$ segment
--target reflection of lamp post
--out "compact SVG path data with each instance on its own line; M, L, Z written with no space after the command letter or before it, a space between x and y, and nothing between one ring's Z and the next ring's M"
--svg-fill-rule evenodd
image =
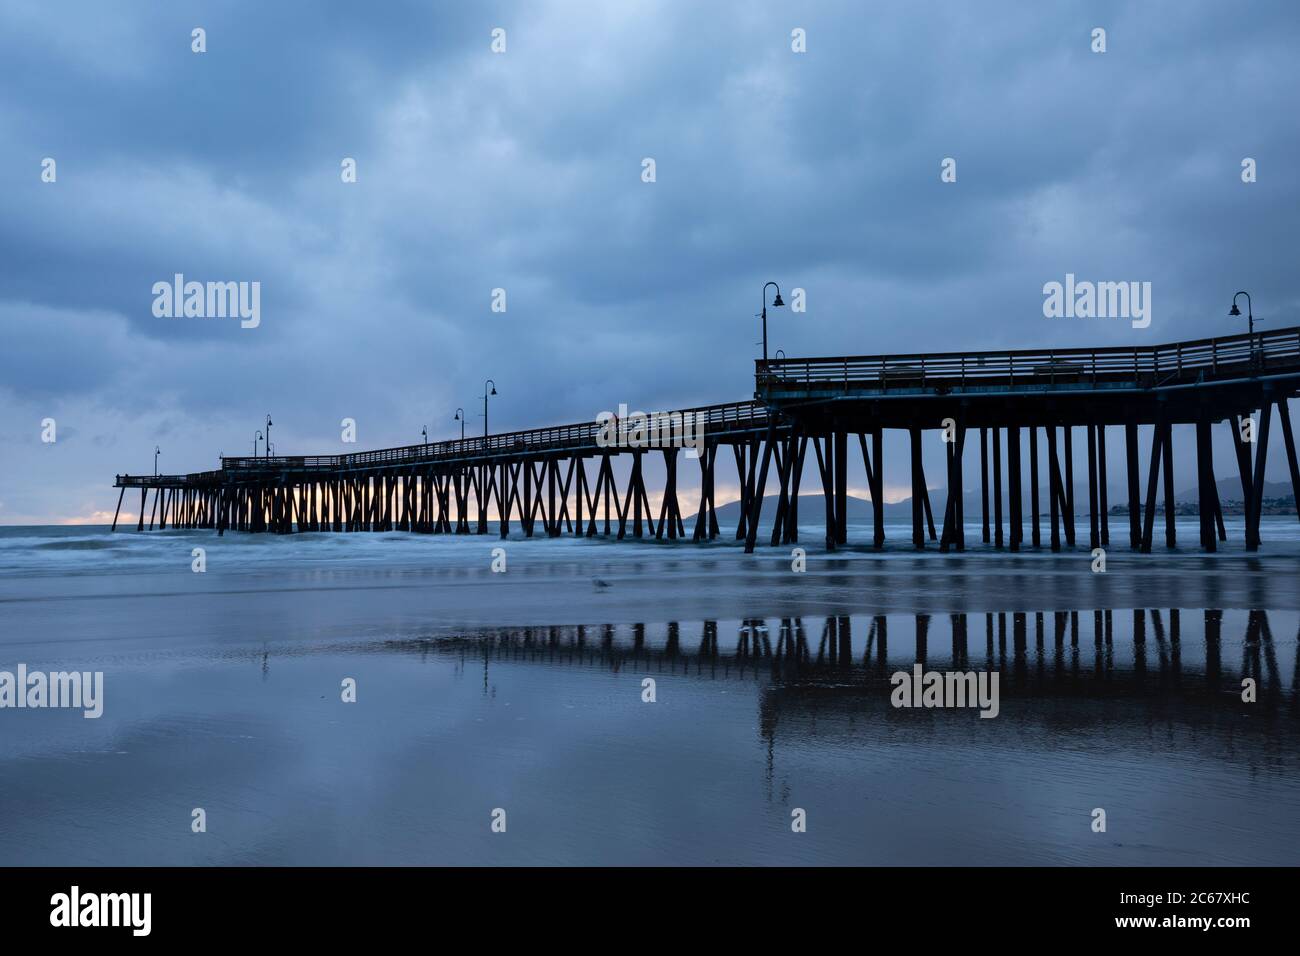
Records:
M771 285L776 288L776 294L771 307L776 308L785 306L780 294L779 285L773 281L768 281L763 287L763 293L762 298L763 306L761 315L763 332L763 359L766 364L768 356L767 316L766 291L767 286Z
M155 451L154 474L156 477L158 474L158 459L160 452L159 448L156 444Z
M272 423L271 417L268 412L266 419L266 443L267 457L271 457L271 447L269 434Z
M458 407L458 408L454 417L454 421L459 421L461 426L461 440L463 441L465 437L464 431L465 429L465 417L463 408Z
M497 395L494 381L490 379L485 381L484 409L485 429L484 433L485 441L485 445L489 434L488 421L488 401L489 395L493 396ZM489 385L491 388L490 393L489 391Z
M260 442L262 438L262 434L260 430L255 433L254 454L255 459L258 455L258 447Z

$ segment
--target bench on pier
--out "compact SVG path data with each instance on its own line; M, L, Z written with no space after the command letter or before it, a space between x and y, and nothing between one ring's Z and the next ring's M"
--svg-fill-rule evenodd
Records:
M925 379L925 371L921 365L915 364L893 364L882 368L879 374L879 380L883 386L921 386Z
M1030 366L1030 371L1033 377L1037 379L1047 378L1051 381L1072 382L1081 381L1090 371L1088 366L1076 362L1060 361L1051 361Z

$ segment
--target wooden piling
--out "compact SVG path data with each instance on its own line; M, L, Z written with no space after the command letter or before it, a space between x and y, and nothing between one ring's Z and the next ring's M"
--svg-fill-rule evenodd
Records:
M1142 532L1140 520L1139 479L1139 453L1137 424L1132 421L1125 423L1125 441L1130 549L1139 550L1142 544Z
M1019 426L1008 426L1007 433L1009 514L1010 527L1009 538L1010 551L1019 551L1023 541L1023 526L1022 513L1023 505L1021 483L1021 443Z
M1063 516L1066 544L1070 547L1075 547L1075 493L1073 473L1072 440L1072 427L1067 425L1062 428L1063 434L1064 456L1064 474L1061 479L1064 485L1065 499L1063 510Z
M1096 434L1092 425L1087 425L1087 457L1089 508L1089 547L1092 551L1100 546L1100 526L1098 512L1098 482Z
M1041 500L1040 495L1039 470L1037 439L1038 426L1029 426L1030 475L1031 491L1031 545L1036 548L1041 546L1040 519Z
M115 532L120 512L121 504L126 488L125 484L120 488L119 499L116 507L112 524L111 532Z
M1165 514L1166 547L1172 549L1176 547L1176 509L1172 449L1172 424L1167 422L1163 426L1162 448Z
M988 436L988 431L987 427L980 427L980 470L982 533L982 541L986 544L990 543L989 487Z
M923 526L923 500L925 496L923 485L921 442L921 430L913 426L910 430L911 466L912 478L911 482L912 504L913 546L917 549L925 549L925 538Z
M1248 550L1257 550L1261 544L1259 530L1262 511L1262 504L1264 477L1267 458L1269 431L1271 417L1272 401L1265 401L1261 406L1259 429L1256 443L1257 447L1253 469L1252 507L1248 522Z
M1163 424L1157 423L1152 430L1152 441L1146 499L1145 500L1145 518L1140 547L1141 553L1151 553L1154 521L1164 433Z
M1202 549L1208 552L1215 552L1217 545L1217 540L1215 524L1215 512L1217 504L1217 494L1214 484L1214 477L1212 459L1212 444L1210 434L1210 423L1207 417L1195 423L1198 473L1198 514L1200 530L1200 541Z
M1057 442L1056 425L1049 425L1046 429L1049 478L1049 504L1051 529L1050 544L1052 552L1059 552L1061 547L1060 524L1061 482L1056 448Z
M1004 544L1003 535L1002 506L1002 471L1001 448L1001 429L995 426L992 430L993 466L993 500L994 522L994 543L996 548L1002 548Z
M1282 427L1284 442L1297 517L1300 520L1300 464L1297 459L1297 450L1290 417L1287 396L1282 396L1277 401L1278 416Z
M847 432L842 429L835 433L835 501L836 545L847 544L847 467L848 457ZM773 438L769 436L769 443L774 442Z
M1103 547L1109 547L1109 532L1107 474L1106 427L1103 423L1096 426L1099 471L1098 476L1098 485L1100 533L1100 540Z

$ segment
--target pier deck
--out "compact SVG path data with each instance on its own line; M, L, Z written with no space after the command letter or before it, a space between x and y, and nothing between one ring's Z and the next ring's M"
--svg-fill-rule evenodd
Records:
M669 413L677 428L639 444L629 421L613 443L608 428L597 421L336 455L221 458L221 469L183 475L117 476L118 513L127 487L142 490L137 530L144 530L149 491L155 494L148 527L184 526L259 532L400 530L421 533L488 533L490 516L504 538L515 520L525 535L560 533L684 539L687 532L678 501L678 457L693 432L680 423L699 421L699 506L691 539L708 541L719 536L715 495L718 451L730 447L742 495L736 537L753 550L770 475L779 491L771 535L772 546L798 542L798 498L808 444L812 444L826 504L826 547L847 544L847 469L851 434L857 438L873 501L873 546L884 546L882 434L892 428L910 435L914 547L937 540L940 550L965 549L963 468L967 431L979 431L983 541L1015 551L1025 545L1025 497L1029 498L1031 546L1042 546L1039 437L1045 441L1050 548L1075 547L1074 434L1083 427L1087 461L1089 548L1109 546L1106 427L1124 428L1130 548L1152 550L1157 502L1163 489L1166 546L1175 547L1172 426L1195 426L1201 547L1212 552L1225 535L1212 457L1211 426L1228 423L1246 511L1245 546L1258 549L1263 482L1273 409L1281 425L1293 491L1300 489L1300 476L1288 403L1300 390L1300 327L1153 346L772 359L756 361L754 399ZM923 435L937 429L946 446L947 498L938 535L921 453ZM665 483L657 511L652 508L643 473L643 457L656 452L664 457ZM1150 429L1146 495L1141 495L1139 427ZM629 455L630 473L619 490L612 462ZM1028 439L1028 475L1022 465L1024 432Z

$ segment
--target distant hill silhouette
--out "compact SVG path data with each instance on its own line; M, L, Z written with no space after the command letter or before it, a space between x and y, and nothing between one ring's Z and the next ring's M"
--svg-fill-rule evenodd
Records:
M824 496L820 493L813 495L799 495L799 520L814 523L824 518L825 512ZM871 501L848 495L847 502L847 520L851 523L871 522L873 513ZM740 501L733 501L717 507L717 517L720 525L730 525L734 528L740 518ZM766 495L764 499L759 525L771 525L780 495ZM911 514L910 497L905 503L886 504L884 509L886 519Z
M1240 478L1232 477L1217 481L1217 489L1221 502L1236 501L1241 501L1243 497ZM1263 485L1263 498L1278 498L1290 496L1293 492L1289 481L1265 481ZM1198 491L1194 488L1175 493L1175 503L1195 503L1198 499Z
M820 493L799 495L799 513L801 522L818 523L825 514L824 496ZM871 500L850 495L847 499L847 520L851 523L870 523L873 519ZM902 500L884 505L885 521L911 520L911 496ZM1240 478L1224 478L1217 482L1221 502L1241 501L1242 495ZM980 490L977 484L974 489L966 489L964 496L965 516L967 522L980 519ZM718 524L735 526L739 520L740 504L738 500L717 507ZM1289 481L1265 481L1263 494L1265 498L1288 498L1292 491ZM945 488L931 488L929 493L937 524L941 524L947 493ZM1088 485L1076 483L1075 498L1076 517L1088 515ZM780 496L769 494L764 497L760 525L770 526ZM1107 505L1112 509L1127 506L1126 488L1111 486L1108 491ZM1198 496L1195 488L1176 493L1176 502L1183 504L1196 503ZM1040 495L1040 507L1045 516L1049 510L1045 480ZM1027 479L1023 509L1027 520L1030 513ZM1009 520L1006 504L1006 490L1004 481L1004 520ZM1144 495L1146 477L1143 473L1140 493ZM1163 505L1163 490L1157 501ZM990 499L990 516L994 510Z

